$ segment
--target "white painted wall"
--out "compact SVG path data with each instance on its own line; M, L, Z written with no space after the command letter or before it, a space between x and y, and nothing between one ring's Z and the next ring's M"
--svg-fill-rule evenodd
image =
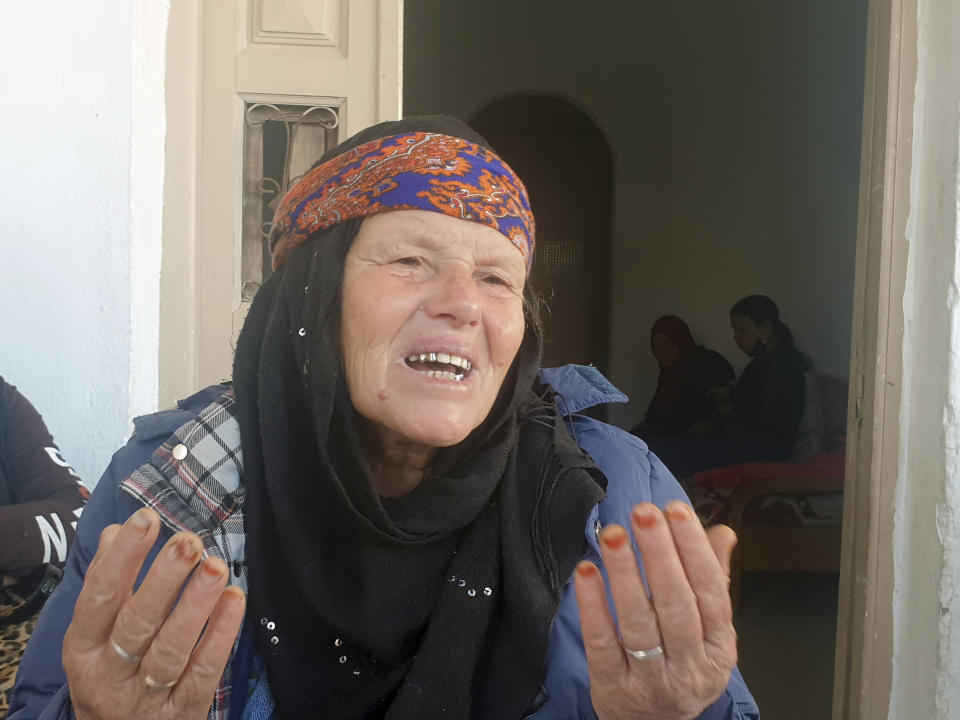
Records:
M570 0L542 3L488 0L480 13L470 4L420 0L405 5L404 113L444 112L466 118L491 99L512 93L548 93L569 97L592 115L612 146L615 168L610 376L634 401L613 411L611 419L627 427L641 417L656 383L657 368L649 350L649 328L659 314L678 313L689 322L697 340L722 352L740 371L747 361L732 342L727 311L739 297L756 292L772 295L802 347L826 373L847 377L849 359L867 2L822 0L737 3L649 3L602 0L587 6Z
M0 177L0 372L38 407L66 457L92 487L115 450L127 439L131 416L156 409L157 318L163 165L163 60L167 2L91 0L82 3L36 0L4 4L0 35L0 97L5 98L0 148L4 171Z
M960 57L960 5L919 0L918 59L910 191L911 205L907 231L909 250L904 304L903 377L901 404L900 461L895 505L894 568L893 689L888 717L899 720L918 718L953 720L960 718L960 513L960 264L956 259L960 241Z

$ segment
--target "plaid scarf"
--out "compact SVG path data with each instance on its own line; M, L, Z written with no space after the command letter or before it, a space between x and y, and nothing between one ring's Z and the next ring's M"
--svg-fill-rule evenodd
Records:
M239 426L235 417L235 403L232 390L224 394L206 408L193 420L182 426L152 454L149 460L121 483L120 488L137 502L156 511L165 526L173 532L190 531L201 537L205 557L219 557L231 568L229 583L247 591L243 510L245 494ZM229 717L232 653L212 702L208 720L225 720ZM182 445L186 448L186 455L181 461L174 456L174 449Z

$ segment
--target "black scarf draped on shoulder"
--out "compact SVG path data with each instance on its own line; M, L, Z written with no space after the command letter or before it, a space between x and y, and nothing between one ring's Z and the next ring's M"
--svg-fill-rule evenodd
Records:
M360 224L352 220L324 231L296 249L257 294L238 342L234 374L245 469L249 609L280 717L345 719L520 718L530 709L543 677L549 631L564 583L583 554L585 519L603 494L604 478L567 433L547 387L537 385L541 339L536 316L528 310L526 336L489 417L459 445L439 451L427 477L415 490L402 498L381 498L374 490L359 442L358 419L345 387L340 340L340 299L344 260ZM334 150L332 154L377 137L419 130L443 132L486 144L459 122L446 118L423 118L375 126Z

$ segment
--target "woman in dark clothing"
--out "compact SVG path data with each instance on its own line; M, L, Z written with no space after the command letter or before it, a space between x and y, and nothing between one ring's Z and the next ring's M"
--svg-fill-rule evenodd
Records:
M752 359L737 382L734 398L734 420L781 450L782 459L787 459L796 440L805 401L805 373L812 369L809 360L795 348L791 331L779 318L779 310L771 299L762 295L750 295L737 302L730 313L735 342Z
M723 356L695 342L687 324L677 316L667 315L658 319L651 328L651 350L660 365L657 389L647 409L644 422L633 430L634 434L674 434L712 432L717 429L719 417L716 399L730 388L735 378L733 369Z
M567 428L551 387L537 381L541 345L536 299L526 281L534 250L534 222L524 184L481 138L454 118L426 117L377 124L333 149L286 194L277 210L270 236L273 273L256 295L237 342L233 389L211 388L213 400L153 437L131 465L112 465L84 513L77 550L25 657L12 718L193 718L459 719L635 717L741 720L758 715L746 692L730 695L736 649L721 557L733 547L728 530L717 528L707 537L686 506L618 505L616 518L632 523L646 573L642 577L627 529L600 516L600 499L614 497L621 479L646 500L672 479L653 480L654 467L643 457L604 473ZM584 442L599 434L607 459L641 447L610 428L576 434ZM551 640L554 628L572 633L566 651ZM561 663L571 670L551 684ZM140 421L154 429L159 414ZM62 659L62 670L41 655Z

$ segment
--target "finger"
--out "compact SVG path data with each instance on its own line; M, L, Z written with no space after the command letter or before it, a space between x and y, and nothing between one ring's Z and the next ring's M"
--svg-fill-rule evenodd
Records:
M664 648L669 658L680 661L703 653L703 638L697 599L689 583L668 525L661 511L654 504L642 503L634 507L631 517L634 535L643 560L646 576L650 589L652 605L656 614Z
M587 560L578 565L574 575L574 586L580 617L581 629L591 682L594 686L616 682L627 670L627 664L620 645L616 627L610 613L603 578L595 565Z
M733 529L725 525L716 525L707 530L707 536L714 553L718 560L725 575L729 578L730 575L732 555L738 541L737 537Z
M123 526L119 524L112 524L104 527L100 534L97 550L90 562L84 575L88 575L92 572L97 572L96 568L103 563L105 557L109 557L108 548L115 538L120 532Z
M601 551L608 576L615 607L620 634L624 647L634 650L650 650L662 644L656 614L643 584L638 565L627 531L619 525L608 525L601 534Z
M707 646L723 648L724 653L732 652L735 647L735 633L733 629L728 575L729 555L736 537L728 528L718 527L709 537L691 508L686 504L678 501L669 504L665 512L677 551L689 582L697 599L704 641Z
M92 650L107 643L116 618L124 602L128 599L141 567L159 532L159 518L152 510L144 508L134 513L120 528L108 527L101 535L100 546L86 573L83 586L78 596L70 629L72 640L79 651Z
M185 714L193 708L209 708L243 622L246 598L241 589L231 586L223 592L214 608L202 637L179 681L173 690L171 699L174 706Z
M153 640L145 654L141 666L142 672L148 674L156 681L163 683L175 681L181 677L200 636L224 590L228 577L227 565L220 559L210 558L202 563L193 574L173 610Z
M202 543L195 534L183 532L175 535L168 541L157 556L139 589L122 607L118 613L111 635L113 641L129 652L142 658L147 652L156 634L164 623L184 585L202 555Z
M97 552L104 551L109 546L120 531L123 526L119 524L113 524L106 526L101 532ZM102 554L96 554L89 565L92 566L102 559Z

